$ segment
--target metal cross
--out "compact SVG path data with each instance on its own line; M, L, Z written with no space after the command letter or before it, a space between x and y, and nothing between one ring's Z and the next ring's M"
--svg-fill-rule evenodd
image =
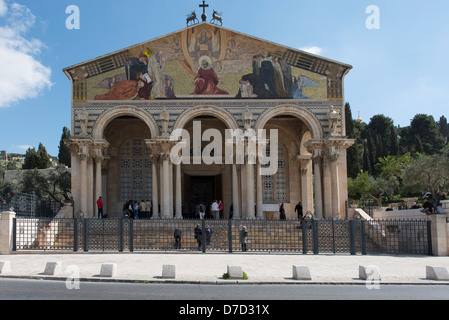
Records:
M205 8L209 7L209 5L204 3L206 2L205 1L201 1L203 2L203 4L198 6L201 8L203 8L203 14L205 14Z
M206 21L205 7L206 8L210 6L207 3L206 5L204 0L202 2L204 3L198 6L203 9L202 19L204 23L205 20Z

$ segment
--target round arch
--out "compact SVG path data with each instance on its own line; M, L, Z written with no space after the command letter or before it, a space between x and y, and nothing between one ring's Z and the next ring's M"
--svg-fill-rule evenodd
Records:
M206 115L215 117L223 121L229 129L238 129L238 125L235 119L228 113L222 109L214 106L196 106L186 111L179 116L175 123L173 129L181 129L191 120L196 117Z
M277 116L284 115L289 115L294 116L303 121L309 130L311 134L311 139L321 139L323 136L323 131L320 123L313 113L303 108L293 105L282 105L270 109L261 115L257 120L255 125L255 129L263 129L268 121L273 118Z
M132 116L137 118L141 120L146 124L150 131L152 137L158 136L159 132L158 127L156 123L150 115L144 111L136 107L128 106L118 106L104 112L100 115L95 124L93 129L92 134L93 139L102 139L104 131L108 124L113 120L118 117L123 116Z

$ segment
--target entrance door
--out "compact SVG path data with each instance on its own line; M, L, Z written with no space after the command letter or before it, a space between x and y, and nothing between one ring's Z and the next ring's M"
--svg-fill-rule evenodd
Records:
M216 200L217 195L216 184L216 176L190 176L190 198L189 200L191 204L197 204L201 202L208 204Z

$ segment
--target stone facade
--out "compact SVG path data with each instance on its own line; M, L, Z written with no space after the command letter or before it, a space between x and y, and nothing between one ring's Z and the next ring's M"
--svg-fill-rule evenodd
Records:
M343 96L343 79L350 66L265 42L222 28L205 23L171 35L68 68L64 70L76 90L72 91L72 131L74 135L67 143L72 151L72 191L76 209L91 217L96 216L96 200L101 194L108 217L121 217L123 203L127 200L150 200L159 212L154 212L153 217L182 218L185 206L196 205L198 201L222 200L224 204L224 216L228 217L232 203L234 218L279 218L279 204L284 202L287 218L297 218L293 208L301 201L305 212L310 211L320 218L344 217L347 194L346 149L354 142L345 136ZM215 129L225 138L225 130L274 129L278 134L278 172L270 177L256 174L262 164L250 162L252 154L246 154L243 160L216 164L195 163L194 156L190 157L190 164L175 164L169 155L177 141L170 141L170 134L177 129L184 129L193 137L195 121L201 123L201 137L207 129ZM96 82L114 73L112 81L131 68L131 62L118 65L106 72L101 72L102 61L124 57L131 61L132 52L142 51L139 57L150 61L164 48L167 62L160 55L158 61L160 68L165 65L166 97L152 95L157 91L154 80L150 99L131 97L123 98L125 85L144 85L144 81L121 80L122 87L94 97L90 90L101 94L90 81ZM281 99L254 94L242 98L243 87L251 83L250 91L256 88L256 82L248 82L243 74L248 72L255 77L258 71L253 48L244 47L242 38L269 55L278 52L299 78L303 76L302 89L313 88L308 94L313 98L291 94ZM208 61L223 73L211 86L209 94L186 94L193 88L186 88L186 84L176 91L177 85L187 78L188 72L178 70L179 65L194 65L196 52L203 50L206 57L207 46L181 48L177 54L165 44L188 33L193 41L198 30L211 31L212 48L220 48L216 42L227 39L228 49L210 54ZM176 97L168 94L168 90L174 82ZM234 51L238 56L231 56L233 41L240 45ZM155 71L151 72L148 64L148 71L152 80L157 79ZM202 141L201 148L207 148L208 141ZM302 60L311 62L307 67L303 66ZM251 56L254 62L251 74Z

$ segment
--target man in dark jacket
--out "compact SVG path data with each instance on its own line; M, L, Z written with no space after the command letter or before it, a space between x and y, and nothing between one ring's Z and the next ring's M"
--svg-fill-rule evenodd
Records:
M303 209L302 204L300 201L295 207L295 212L297 212L297 216L299 220L302 220L303 216Z

